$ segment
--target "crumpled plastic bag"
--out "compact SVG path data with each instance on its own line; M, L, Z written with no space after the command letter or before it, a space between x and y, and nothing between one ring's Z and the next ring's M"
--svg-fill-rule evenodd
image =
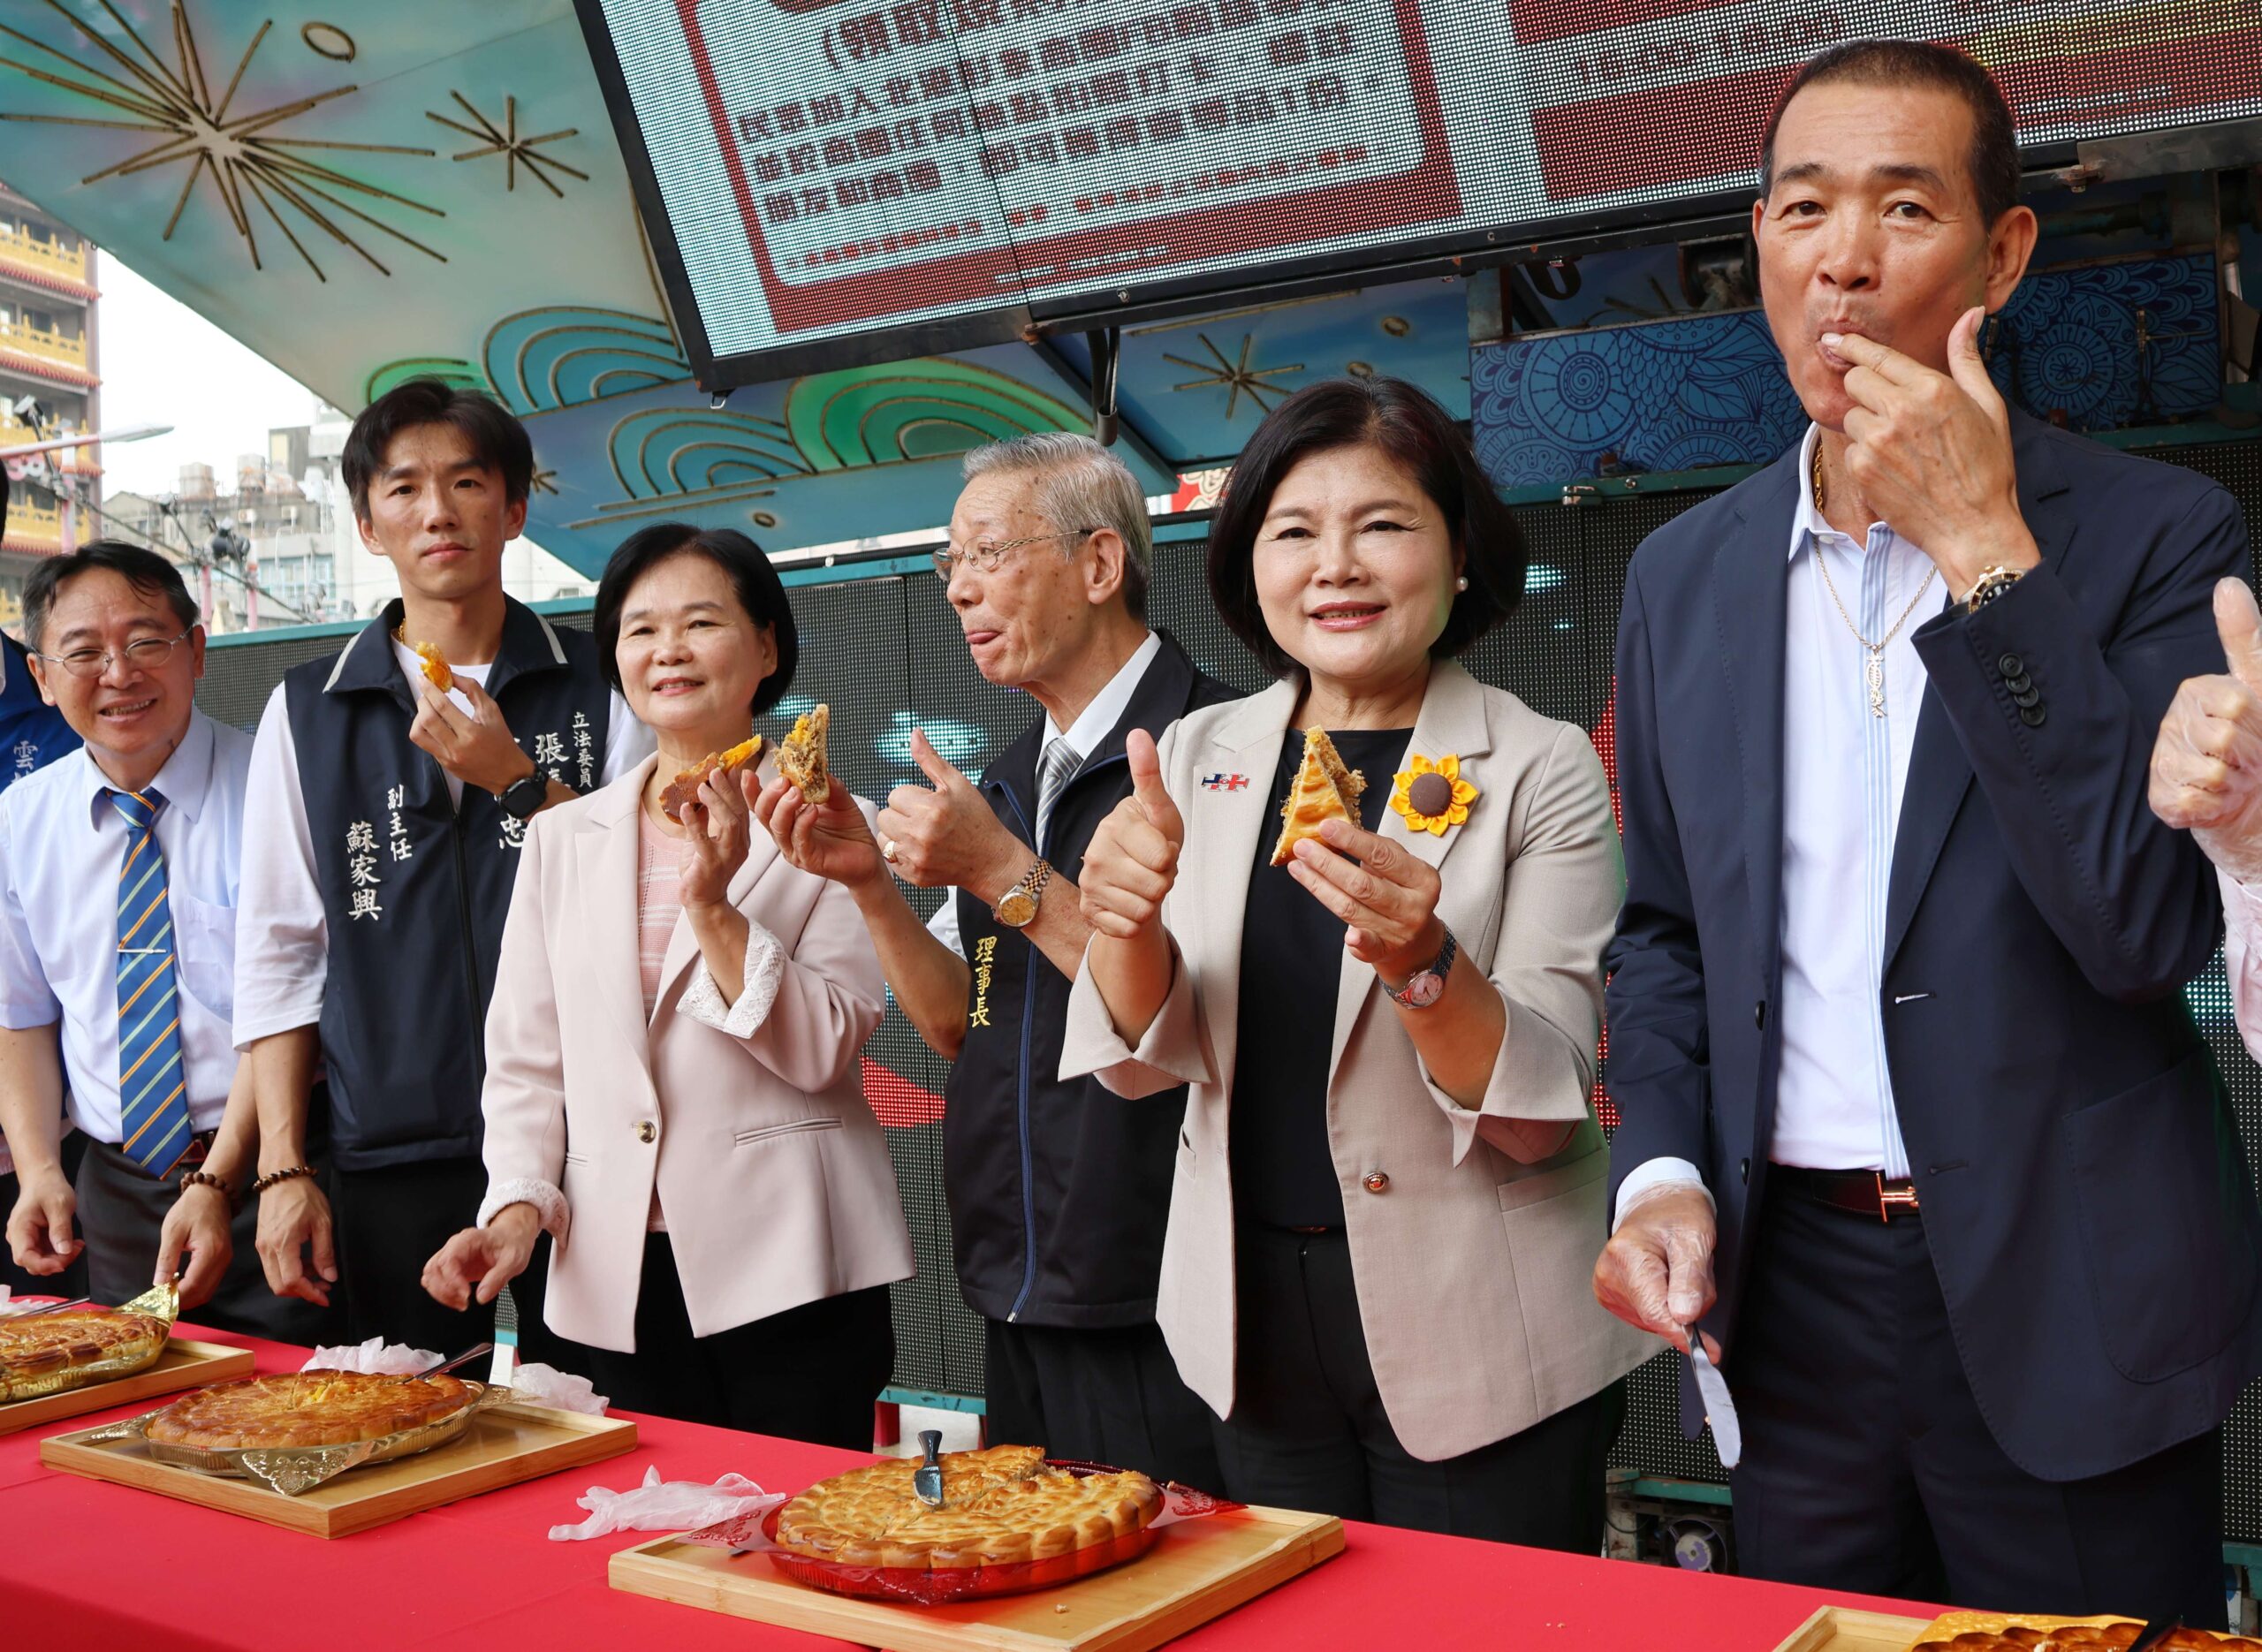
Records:
M514 1367L510 1385L516 1398L552 1408L602 1416L610 1402L607 1397L596 1394L590 1380L540 1362L530 1362Z
M548 1535L551 1541L581 1541L618 1531L646 1530L680 1531L707 1526L744 1514L764 1512L786 1501L786 1494L767 1494L757 1483L735 1474L726 1474L711 1485L688 1481L662 1481L657 1466L649 1468L641 1485L626 1492L595 1485L576 1503L591 1515L579 1526L553 1526Z
M441 1362L443 1356L430 1351L414 1348L404 1344L387 1343L382 1337L374 1337L361 1344L317 1347L301 1370L327 1369L403 1376L421 1372Z

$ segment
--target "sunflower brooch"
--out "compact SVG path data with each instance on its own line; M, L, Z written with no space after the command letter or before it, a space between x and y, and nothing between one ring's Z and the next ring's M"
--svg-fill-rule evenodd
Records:
M1466 822L1470 807L1480 796L1477 787L1461 777L1459 756L1450 754L1435 761L1419 754L1410 755L1408 769L1396 774L1390 807L1405 820L1408 831L1425 831L1441 837L1449 828Z

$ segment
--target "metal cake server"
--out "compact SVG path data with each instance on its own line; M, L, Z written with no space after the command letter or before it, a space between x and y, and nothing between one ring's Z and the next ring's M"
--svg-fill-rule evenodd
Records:
M1741 1457L1741 1424L1725 1379L1707 1355L1701 1337L1694 1324L1683 1327L1688 1342L1690 1364L1714 1437L1716 1452L1724 1467L1734 1469Z
M913 1484L915 1495L926 1507L939 1508L944 1506L942 1473L939 1462L939 1454L942 1438L940 1430L922 1430L918 1437L924 1452L924 1461L915 1472Z

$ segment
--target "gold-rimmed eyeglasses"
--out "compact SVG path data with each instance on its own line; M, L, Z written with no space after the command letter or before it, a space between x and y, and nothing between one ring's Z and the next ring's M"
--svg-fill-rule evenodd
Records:
M162 668L171 658L175 648L194 633L193 625L171 639L144 638L127 644L122 651L123 657L137 670L154 671ZM48 663L58 665L76 678L91 679L105 672L117 655L102 649L88 648L75 649L60 655L42 653L37 656Z
M932 553L936 572L947 582L956 567L963 565L978 573L995 572L1008 554L1029 544L1065 539L1079 539L1099 530L1089 527L1030 535L1005 542L983 541L964 548L947 546Z

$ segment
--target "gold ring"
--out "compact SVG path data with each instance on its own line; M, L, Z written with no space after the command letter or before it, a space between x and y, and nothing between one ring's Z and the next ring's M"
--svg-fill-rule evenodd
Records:
M892 838L884 840L882 850L883 860L891 864L896 863L898 857L898 845Z

